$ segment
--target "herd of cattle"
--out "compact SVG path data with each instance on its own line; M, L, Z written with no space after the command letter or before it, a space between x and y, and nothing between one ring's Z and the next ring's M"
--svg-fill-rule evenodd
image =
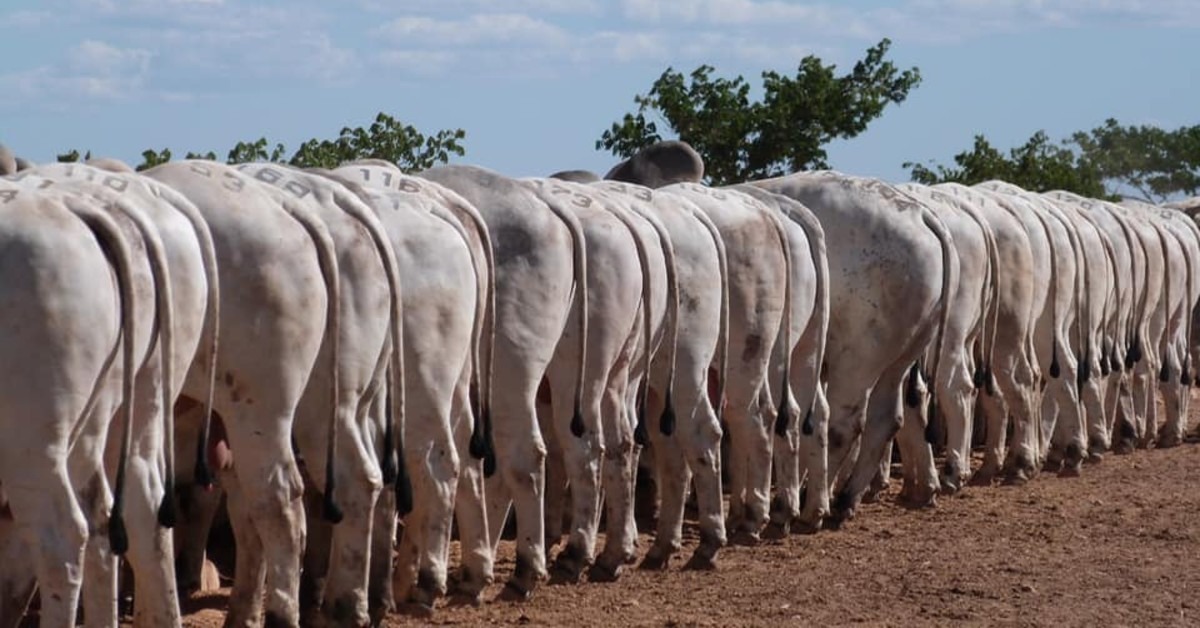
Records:
M1185 212L1133 202L1116 204L1059 192L1035 194L1004 183L896 186L830 171L802 173L723 188L701 186L702 162L687 145L670 141L646 150L599 178L576 170L541 179L512 179L474 166L441 166L413 176L378 160L351 163L331 171L187 160L136 173L118 162L32 165L0 153L0 338L0 625L17 624L38 589L42 626L70 626L80 601L89 624L117 623L117 554L124 554L134 575L134 625L179 625L178 595L196 587L220 486L236 540L236 566L227 625L370 624L394 608L394 598L428 610L447 591L450 542L455 529L462 552L454 593L476 600L493 578L495 550L510 511L515 516L516 565L503 596L524 599L548 576L547 553L567 536L551 567L565 580L617 578L635 556L634 492L639 460L654 474L658 528L642 566L661 569L682 548L683 509L693 495L701 537L688 565L710 567L729 538L837 526L888 482L894 440L904 467L900 498L921 506L968 483L1025 482L1044 468L1071 475L1106 451L1182 442L1197 355L1191 338L1200 286L1200 229ZM984 442L982 467L971 469L972 446ZM397 513L405 531L394 561Z

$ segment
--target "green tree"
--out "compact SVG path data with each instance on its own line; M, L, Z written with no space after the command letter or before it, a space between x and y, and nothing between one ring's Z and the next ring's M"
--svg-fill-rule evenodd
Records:
M706 179L717 185L773 176L804 169L827 167L825 145L835 138L849 139L858 135L892 103L902 103L921 80L917 67L902 71L885 58L891 43L887 38L870 48L849 74L836 75L836 66L811 55L802 59L794 76L785 76L773 71L762 72L762 100L751 101L749 85L741 75L733 79L713 77L714 67L704 64L687 76L669 67L653 84L648 94L635 96L636 113L629 113L603 133L595 146L625 158L662 139L657 122L647 117L655 114L672 132L695 148L705 160Z
M448 161L451 154L461 156L466 154L461 142L466 137L463 129L441 130L427 137L411 125L405 125L393 117L380 112L373 123L367 128L343 128L336 140L323 140L311 139L301 145L295 154L288 160L290 164L300 167L316 167L333 168L344 162L368 158L374 158L392 162L405 171L420 171Z
M240 141L227 153L226 162L232 164L260 161L287 163L299 167L318 167L333 168L346 161L369 158L381 159L394 163L405 171L418 171L449 161L451 155L465 155L463 144L466 134L463 129L441 130L429 136L381 111L369 127L343 128L335 140L309 139L290 158L283 143L271 145L265 137L252 141ZM170 161L172 153L168 147L161 150L148 149L142 152L142 163L135 168L140 171ZM187 152L186 159L217 159L216 153L210 151L205 153ZM59 161L80 161L80 155L77 149L57 156ZM89 151L82 159L92 158Z
M165 148L160 151L155 151L151 148L142 152L143 162L137 166L134 170L143 171L171 160L172 154L169 148Z
M81 161L81 156L79 151L77 149L73 149L65 153L58 154L56 157L56 161L62 163L72 163ZM84 161L91 159L91 153L89 149L82 157Z
M226 159L227 164L237 164L262 161L281 162L285 153L284 144L278 143L268 152L268 142L265 137L252 142L239 141L229 152Z
M1200 192L1200 125L1180 128L1169 131L1155 126L1143 125L1123 126L1114 119L1107 119L1104 124L1086 132L1081 131L1072 135L1069 142L1078 147L1082 158L1094 166L1107 183L1110 193L1133 191L1145 200L1160 203L1175 195L1184 194L1193 196Z
M902 166L909 169L912 180L929 185L951 181L969 185L992 179L1000 179L1033 191L1066 190L1094 198L1108 197L1100 170L1093 164L1065 146L1052 143L1044 131L1038 131L1023 144L1010 150L1007 155L997 149L982 135L976 135L972 149L954 155L955 166L951 167L935 164L933 168L920 163L906 162Z

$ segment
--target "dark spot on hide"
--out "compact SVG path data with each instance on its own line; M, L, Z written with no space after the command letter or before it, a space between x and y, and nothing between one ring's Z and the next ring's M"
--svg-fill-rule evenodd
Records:
M534 248L534 243L528 232L520 228L505 225L497 228L492 238L494 249L494 257L496 266L500 266L522 257L529 255Z
M763 340L762 336L756 334L752 334L746 337L745 345L742 352L741 358L743 362L749 362L756 358L762 351Z

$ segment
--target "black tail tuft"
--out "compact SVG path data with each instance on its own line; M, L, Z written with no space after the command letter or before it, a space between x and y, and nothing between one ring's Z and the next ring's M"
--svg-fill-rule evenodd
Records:
M1192 382L1189 366L1187 361L1185 361L1181 371L1180 384L1186 387L1190 387Z
M1055 345L1052 349L1052 359L1049 371L1051 377L1056 379L1060 377L1061 371L1058 359L1057 346Z
M490 448L483 460L484 478L490 478L495 474L497 467L496 456L493 448Z
M109 540L111 549L114 554L118 556L124 555L127 551L129 545L127 532L122 515L118 507L115 506L109 521Z
M194 479L195 483L205 490L211 489L215 481L213 472L209 464L207 452L208 430L202 428L202 436L198 440L197 444L196 459L194 470Z
M1133 362L1136 363L1141 361L1144 356L1140 341L1135 341L1133 348Z
M157 518L160 526L167 529L174 528L177 523L175 497L174 487L167 487L157 512Z
M1162 383L1167 383L1170 379L1170 369L1167 362L1165 360L1159 372L1159 381Z
M639 418L635 427L634 434L635 443L643 447L649 444L648 432L645 424L644 417L639 417Z
M381 466L382 479L385 486L391 485L395 481L397 474L397 469L395 457L395 443L394 426L393 421L389 418L386 422L383 436Z
M985 367L985 390L988 396L994 397L997 393L996 382L992 369L990 365Z
M976 366L976 368L973 374L973 386L977 389L982 388L986 382L986 368L981 364Z
M940 444L941 438L937 414L936 401L931 394L924 434L925 441L932 446L936 446Z
M583 436L586 430L581 410L581 409L577 403L574 412L574 414L571 420L570 427L571 433L578 438Z
M469 454L477 460L483 460L487 453L488 444L485 432L484 423L487 419L482 413L480 397L480 390L477 384L473 382L470 391L470 407L473 419L472 433L469 443Z
M802 425L802 433L807 436L814 434L814 428L812 422L812 417L813 413L811 405L807 412Z
M334 499L332 493L327 488L323 498L323 518L328 522L335 525L341 522L344 517L344 514Z
M412 512L414 507L413 491L412 487L411 480L406 470L401 465L401 471L397 479L395 489L397 510L400 516L405 516Z
M664 411L660 419L660 433L665 436L670 436L674 433L676 425L676 416L671 394L671 391L668 389L665 396L665 404Z

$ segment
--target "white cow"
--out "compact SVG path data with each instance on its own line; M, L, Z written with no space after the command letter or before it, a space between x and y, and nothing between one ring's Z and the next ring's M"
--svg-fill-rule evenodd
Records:
M795 403L791 413L797 421L776 421L774 451L776 493L771 512L772 534L777 536L787 533L795 522L800 530L816 530L829 512L827 449L829 405L820 379L829 323L829 276L824 232L819 222L809 209L797 201L744 183L735 189L749 194L776 211L785 230L790 251L791 315L790 346L786 354L789 361L790 389L788 396ZM783 352L774 352L768 385L783 373ZM801 486L805 496L801 500Z
M673 295L678 304L670 337L662 342L674 342L673 354L660 353L655 357L650 382L650 403L644 414L660 418L657 429L648 425L644 431L654 450L655 476L661 500L655 540L643 561L643 568L661 569L681 547L682 526L686 494L693 479L699 508L700 542L690 564L697 567L711 565L726 539L722 504L720 446L722 431L716 410L721 402L710 400L708 384L710 366L719 352L717 380L724 381L728 314L724 245L716 228L701 210L687 199L633 184L609 181L595 184L613 195L627 198L631 209L660 223L669 239L676 274ZM667 388L668 383L673 407L674 425L664 424ZM673 364L673 375L666 374Z
M220 473L237 542L237 565L227 624L246 625L257 623L265 602L267 623L296 626L299 620L298 596L300 563L305 536L302 502L303 484L292 449L292 421L314 366L336 387L337 352L327 354L330 364L315 365L324 338L339 336L338 307L340 290L336 249L322 221L297 204L281 203L276 190L227 166L209 161L188 160L160 165L144 173L180 192L198 208L212 232L217 254L220 286L220 351L217 357L219 382L211 407L223 417L223 426L236 459L231 469ZM182 394L198 401L208 393L188 382ZM332 406L325 411L332 428L336 412Z
M571 511L568 540L556 558L555 568L564 579L574 582L593 561L600 515L602 477L608 481L607 499L619 517L608 524L619 533L602 570L611 578L627 557L632 558L632 540L624 534L631 519L634 448L633 427L625 402L635 343L629 339L646 338L647 331L640 331L639 307L652 308L649 271L644 243L620 218L600 189L552 179L529 179L522 182L547 205L559 212L574 214L582 227L588 263L585 306L583 310L572 309L566 330L545 375L550 398L539 411L539 420L548 445L546 498L547 549L559 541L566 484L570 484ZM586 357L578 354L572 319L586 316ZM571 392L582 387L582 435L574 423ZM584 359L583 382L571 366ZM628 553L615 549L628 542ZM661 319L665 293L657 312Z
M774 211L750 195L731 189L718 189L688 182L663 187L659 192L683 196L700 208L716 226L726 247L729 312L728 364L724 389L726 405L722 416L730 435L731 456L721 462L729 465L731 481L728 525L743 542L756 542L770 515L773 426L778 413L790 413L790 360L780 359L783 366L775 389L780 410L775 409L767 379L773 354L790 355L792 319L791 249L785 232Z
M897 187L921 201L945 224L953 237L960 268L959 282L955 289L943 346L929 349L943 352L936 358L941 367L938 381L932 382L938 408L944 419L947 440L945 466L940 478L933 470L932 452L925 440L918 411L927 408L925 402L907 411L901 434L897 439L905 467L903 496L916 506L931 503L938 487L950 492L957 491L970 472L970 451L977 387L985 384L992 367L994 344L987 331L994 329L999 266L994 233L985 218L969 203L931 187L918 184L905 184ZM910 419L914 419L915 426L909 426Z
M846 473L836 495L831 522L836 525L851 517L878 471L885 446L900 428L901 382L935 334L940 347L959 270L953 244L947 230L926 209L892 187L876 180L855 178L833 172L796 173L753 183L801 202L817 216L825 233L829 256L831 321L825 361L830 409L829 434L829 461L831 470ZM935 363L931 370L937 376L939 366Z
M133 272L135 256L118 225L99 204L87 197L40 193L3 183L0 188L0 253L8 262L0 266L0 280L7 303L0 311L0 373L0 413L8 436L0 454L0 484L5 514L0 519L0 538L6 567L23 570L15 579L5 574L0 610L5 626L19 623L33 591L29 570L35 574L41 594L40 620L46 625L73 626L83 579L112 568L111 553L88 537L103 534L105 524L113 550L120 554L128 542L122 513L123 485L117 482L109 519L110 496L102 458L112 407L123 405L119 478L123 478L129 454L137 357L149 348L150 329L140 328ZM115 612L104 610L114 602L89 603L95 622L116 624ZM106 592L115 599L115 588Z
M486 383L489 371L480 371L480 346L492 285L491 242L474 208L441 185L403 174L394 164L372 161L344 165L328 174L352 188L374 209L388 233L397 256L404 294L403 307L406 417L404 440L413 483L414 510L406 518L396 590L399 598L430 608L435 597L445 592L451 527L456 495L463 564L460 588L474 599L486 584L479 576L490 572L492 558L483 501L480 461L467 454L476 428L472 420L471 384L476 375ZM377 515L372 556L372 591L381 591L383 600L372 601L372 616L391 606L391 541L395 526L390 511ZM394 509L394 500L389 498L380 502ZM485 408L479 408L474 418L480 421Z
M372 527L376 502L386 475L395 477L405 491L411 490L403 454L396 463L392 451L405 453L394 441L404 433L405 400L403 362L387 345L402 349L400 302L401 282L391 241L377 214L355 194L333 179L271 163L237 165L237 170L276 189L278 202L304 208L326 225L338 255L340 325L338 338L326 338L317 361L337 351L337 385L332 385L328 371L316 371L310 378L295 415L293 435L314 490L328 499L334 481L343 518L331 529L310 510L307 514L311 551L306 553L302 603L311 612L319 611L332 621L362 626L370 621L367 594ZM389 367L393 378L390 409L380 402L374 406L386 416L373 424L365 418L384 386ZM337 410L332 434L326 411L332 403ZM337 457L336 477L327 462L330 455ZM382 422L382 434L373 429Z
M1077 311L1076 305L1079 294L1077 252L1072 234L1059 218L1049 212L1021 189L1003 182L993 181L973 186L978 190L992 194L992 198L1020 219L1030 240L1035 262L1049 280L1047 299L1038 314L1035 335L1035 346L1041 371L1049 375L1037 419L1033 425L1015 424L1014 441L1006 466L1006 482L1023 484L1035 475L1045 460L1052 443L1065 453L1066 463L1064 473L1077 473L1086 449L1077 385L1079 369L1076 353L1080 334L1073 333Z
M1175 446L1182 442L1187 420L1187 402L1191 380L1191 328L1200 281L1197 277L1197 265L1200 261L1200 250L1195 223L1179 213L1136 201L1126 201L1122 204L1132 209L1157 229L1164 247L1164 307L1162 312L1164 327L1161 338L1155 345L1161 364L1158 374L1159 386L1165 404L1166 420L1159 434L1155 423L1150 424L1146 439L1154 438L1159 446ZM1152 324L1157 328L1158 312Z
M986 368L980 379L986 393L980 399L985 422L986 442L982 466L971 476L974 484L989 484L1006 462L1008 421L1011 413L1019 445L1021 433L1040 420L1040 390L1042 375L1037 359L1034 334L1036 321L1042 310L1048 293L1050 277L1048 265L1039 265L1029 236L1019 217L987 193L957 184L939 184L934 188L967 204L986 221L992 234L998 260L995 271L996 306L991 337L983 339L990 345L984 352L987 357ZM1023 453L1018 446L1013 451L1017 455Z
M480 211L495 246L496 322L486 333L495 335L494 363L503 366L495 372L492 383L491 410L497 473L487 484L489 532L494 546L499 540L510 504L514 504L517 522L517 565L503 595L508 598L527 598L546 575L544 501L546 447L536 416L537 391L572 311L586 312L587 274L582 228L573 213L560 211L539 199L526 185L482 168L467 166L444 166L425 171L419 175L455 191ZM584 383L583 370L586 360L587 316L573 317L572 341L579 346L575 380ZM572 434L578 438L588 434L582 415L582 384L573 394ZM492 573L478 574L482 581L490 581Z
M1132 406L1119 405L1114 427L1114 451L1125 454L1137 446L1148 446L1153 438L1149 429L1157 424L1157 411L1154 396L1154 381L1159 375L1162 364L1158 345L1166 328L1167 290L1169 279L1164 236L1152 221L1127 207L1108 203L1107 207L1125 221L1143 256L1144 268L1131 330L1130 348L1126 363L1130 381Z
M1101 359L1107 362L1105 332L1109 325L1109 305L1114 297L1115 271L1113 264L1112 243L1104 232L1074 207L1045 195L1035 197L1073 231L1077 244L1077 262L1081 283L1076 286L1079 293L1076 301L1078 310L1075 324L1076 348L1079 364L1076 383L1084 419L1082 437L1087 445L1083 452L1091 450L1091 439L1096 437L1098 448L1108 441L1106 419L1104 412ZM1051 468L1057 468L1062 451L1051 450L1048 462Z
M170 300L169 307L158 313L159 325L170 328L172 338L155 346L137 375L140 394L135 403L135 440L132 448L138 459L130 468L131 504L140 515L133 520L130 561L136 574L135 622L141 625L175 624L180 620L170 538L165 529L156 529L149 514L159 510L158 519L165 525L174 525L174 420L172 410L176 391L180 391L200 344L203 329L208 328L205 344L208 356L215 355L217 298L215 254L210 233L195 207L175 191L138 174L118 162L106 160L107 171L83 164L49 164L29 169L19 175L21 185L49 190L72 190L104 202L132 204L144 217L141 226L128 225L127 238L143 240L143 230L154 233L144 241L162 249L166 276L157 277L146 267L144 282L169 282L169 289L155 292L156 298ZM193 376L200 387L212 391L215 363L209 358ZM115 448L109 445L110 475L115 474ZM142 311L155 313L155 304L147 299ZM158 468L165 455L165 476Z

